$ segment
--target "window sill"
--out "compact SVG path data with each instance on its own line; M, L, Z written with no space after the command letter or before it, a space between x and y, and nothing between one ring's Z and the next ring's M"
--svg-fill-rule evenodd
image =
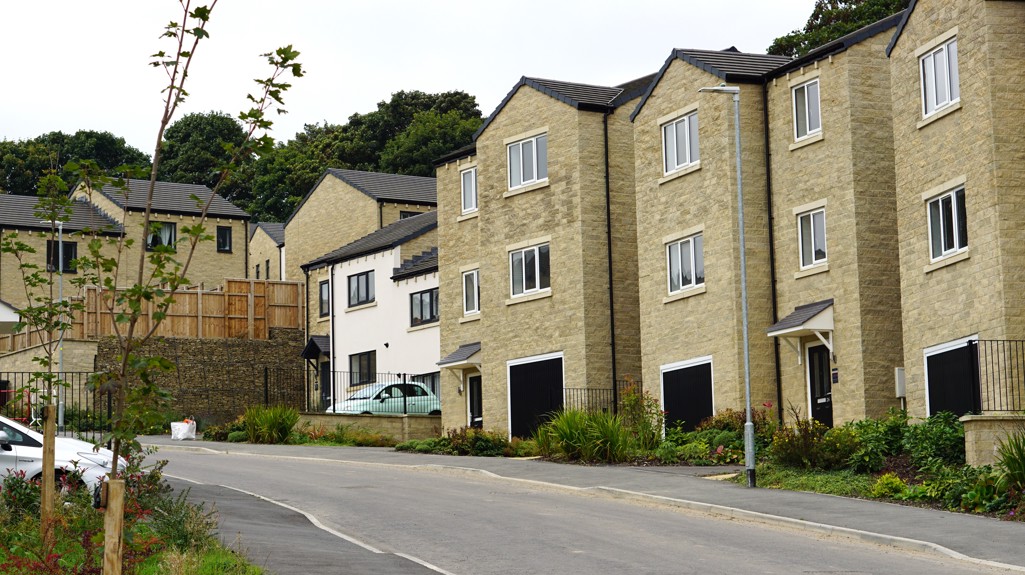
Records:
M217 250L217 253L224 254L229 254L234 253L230 250L219 250L221 249Z
M666 304L706 293L706 288L704 284L702 285L687 289L663 298L662 303Z
M436 320L431 322L409 327L406 331L409 333L420 331L431 328L438 327L440 323Z
M789 145L789 150L793 151L821 141L823 140L823 133L820 131L814 135L808 136Z
M657 181L658 185L661 185L667 182L694 172L700 170L701 166L700 160L689 166L680 169L664 176Z
M827 272L829 271L828 261L799 271L794 274L794 279L799 279Z
M961 109L961 102L960 100L940 110L935 112L931 115L922 119L916 124L916 128L920 129L929 124L956 111Z
M479 216L479 211L475 211L471 212L465 213L456 218L456 223L476 218Z
M349 307L345 309L345 313L348 313L370 308L378 306L376 300L375 301L367 303Z
M923 271L927 274L934 271L957 263L969 259L970 255L969 250L966 248L965 250L951 255L925 266Z
M464 315L463 317L459 318L458 323L462 324L467 323L478 321L482 318L481 317L480 312L476 312L472 314Z
M529 192L544 188L549 186L549 182L547 178L545 180L522 186L509 190L503 194L503 198L507 198Z
M507 299L505 303L507 306L541 299L550 298L552 295L551 289L549 289L535 293L517 296Z
M319 316L316 321L319 323L321 322L325 322L329 321L330 317L329 315L324 315L326 316Z

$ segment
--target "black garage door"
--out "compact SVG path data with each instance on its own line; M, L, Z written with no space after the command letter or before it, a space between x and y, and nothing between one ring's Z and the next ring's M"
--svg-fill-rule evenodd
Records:
M545 421L552 413L561 409L563 405L563 378L562 358L539 361L509 366L510 404L511 436L525 438L532 437L538 426Z
M682 425L683 430L691 431L704 419L712 415L712 363L705 363L685 368L663 372L662 377L662 393L665 412L665 424L667 429Z
M976 341L970 341L965 346L927 356L926 361L929 404L929 414L932 415L942 411L949 411L959 416L969 413L981 411L981 401L978 380L977 345Z

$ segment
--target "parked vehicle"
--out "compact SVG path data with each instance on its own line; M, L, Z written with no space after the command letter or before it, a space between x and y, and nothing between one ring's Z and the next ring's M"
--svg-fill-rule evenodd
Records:
M418 414L441 415L441 400L425 386L415 382L405 383L377 383L353 392L346 400L335 403L327 409L325 413L350 414Z
M28 479L40 479L43 472L43 435L5 417L0 416L0 478L16 471L23 471ZM57 436L55 440L55 469L58 476L74 470L81 472L82 482L91 489L101 482L104 476L110 472L114 453L104 448L96 448L93 444L76 439ZM127 464L122 457L119 462L119 469L123 469Z

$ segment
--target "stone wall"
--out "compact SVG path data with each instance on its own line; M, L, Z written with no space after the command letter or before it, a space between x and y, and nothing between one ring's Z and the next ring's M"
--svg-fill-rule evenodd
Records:
M300 420L299 425L307 423L313 426L322 426L329 431L338 426L352 426L366 429L389 436L400 442L415 439L424 439L440 437L442 433L441 416L419 415L348 415L303 413Z
M280 264L281 250L263 229L258 228L249 242L249 278L281 280L281 268ZM294 281L301 281L301 277L292 279ZM267 264L269 260L269 269Z
M1004 414L967 415L960 418L965 430L966 463L973 466L992 465L996 463L998 458L998 449L1001 442L1013 434L1025 431L1025 415L1008 413Z
M176 370L159 377L158 382L172 394L172 409L178 416L195 418L204 423L218 423L232 419L243 413L246 407L268 403L289 405L302 410L305 406L305 363L299 356L305 342L301 330L285 329L272 329L268 341L232 339L221 340L166 338L153 339L143 348L143 353L166 358L176 365ZM97 366L99 370L111 369L119 352L114 338L105 338L98 343Z

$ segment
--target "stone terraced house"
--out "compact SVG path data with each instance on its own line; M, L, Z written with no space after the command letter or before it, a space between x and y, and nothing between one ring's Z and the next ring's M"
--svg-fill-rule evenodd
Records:
M813 417L828 425L884 415L890 407L905 406L913 418L947 410L966 415L965 422L988 433L1025 408L1025 386L1019 366L1025 359L1025 139L1025 3L1018 0L916 0L906 10L826 44L797 59L728 51L674 50L657 74L614 88L523 77L479 131L474 144L437 161L443 417L444 427L476 426L527 436L549 410L564 406L602 407L620 379L635 379L662 402L669 422L692 426L703 417L744 403L734 104L728 94L699 92L700 87L738 86L749 306L752 401L780 418ZM994 438L969 432L969 460L992 448Z
M285 246L284 223L260 222L250 225L249 244L250 277L255 279L284 280L286 263L285 254Z

